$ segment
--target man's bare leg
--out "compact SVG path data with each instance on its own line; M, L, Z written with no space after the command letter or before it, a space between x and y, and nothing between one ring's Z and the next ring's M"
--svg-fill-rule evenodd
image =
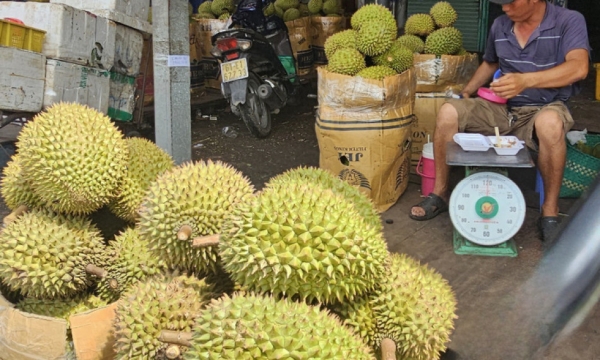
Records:
M538 166L544 183L544 202L542 205L542 217L559 216L558 199L562 182L566 158L566 152L565 135L562 120L556 111L549 109L545 109L535 116L534 121L535 130L538 138L539 144Z
M451 104L445 103L440 109L436 121L436 126L434 134L434 160L436 175L433 193L439 196L447 202L448 200L448 180L450 168L445 162L446 156L446 143L453 140L454 134L458 132L458 114L455 108ZM418 206L414 206L411 210L411 214L419 217L425 215L425 210Z

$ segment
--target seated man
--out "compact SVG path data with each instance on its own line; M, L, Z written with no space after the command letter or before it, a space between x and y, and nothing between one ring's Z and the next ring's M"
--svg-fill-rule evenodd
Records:
M492 136L496 125L502 135L512 134L525 141L527 147L539 153L538 165L544 184L545 195L541 216L538 223L543 239L551 234L558 225L558 200L566 158L565 135L573 125L573 120L565 103L571 96L579 92L579 81L585 79L588 73L590 47L584 18L580 13L550 4L543 0L489 0L501 5L505 15L498 17L492 25L482 63L463 90L461 99L449 99L439 110L434 137L434 151L436 178L433 192L411 209L410 218L417 220L428 220L447 210L449 195L448 183L449 166L445 164L446 152L446 143L453 140L453 135L458 132L472 132ZM479 98L469 98L482 86L488 83L498 68L504 74L490 85L495 94L509 100L505 106Z

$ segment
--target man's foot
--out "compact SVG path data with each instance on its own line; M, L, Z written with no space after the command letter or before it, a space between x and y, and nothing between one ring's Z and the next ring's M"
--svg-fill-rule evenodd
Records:
M420 221L429 220L435 217L441 213L448 210L448 206L445 200L439 196L431 192L427 197L418 204L412 207L409 215L411 219Z
M538 219L538 229L540 233L541 239L543 241L547 241L551 240L555 236L560 223L560 218L557 216L543 216Z

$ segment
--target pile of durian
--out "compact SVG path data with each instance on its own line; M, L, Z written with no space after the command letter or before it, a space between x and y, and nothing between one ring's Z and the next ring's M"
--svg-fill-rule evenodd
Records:
M109 118L83 105L62 103L49 108L24 126L17 141L18 152L3 172L1 193L8 207L27 211L16 211L6 218L0 237L0 290L23 311L67 319L70 315L116 301L115 340L116 359L375 359L384 338L395 341L399 359L438 359L445 348L454 325L456 302L452 289L440 274L406 255L390 254L384 239L379 215L369 198L354 187L320 168L296 168L271 178L259 193L242 173L225 163L206 160L174 165L168 154L144 139L124 138ZM130 224L112 239L105 239L88 216L105 205Z
M463 46L462 33L453 26L459 16L456 11L449 2L441 1L434 4L431 8L429 14L419 13L411 15L406 21L404 27L404 34L397 41L412 49L416 53L434 54L438 56L445 55L466 55L467 53Z
M393 15L386 7L376 4L369 4L362 7L354 13L351 19L351 29L341 31L328 37L324 45L325 54L328 61L327 70L334 73L373 79L381 80L388 76L400 74L413 66L413 50L397 40L398 27Z
M200 5L197 10L197 13L191 15L192 19L196 20L199 19L212 19L227 20L235 10L236 6L233 0L207 0Z
M281 18L286 22L295 20L302 17L313 16L338 17L343 14L341 0L310 0L307 2L299 0L275 0L263 9L265 16L275 15Z

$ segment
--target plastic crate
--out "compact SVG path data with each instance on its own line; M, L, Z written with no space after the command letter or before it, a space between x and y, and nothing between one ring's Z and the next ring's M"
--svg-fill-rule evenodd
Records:
M23 49L28 50L35 52L41 53L45 37L46 32L38 29L27 27L24 42Z
M0 20L3 24L2 28L2 32L0 38L0 45L14 48L23 49L25 38L27 28L23 25L6 20Z
M597 176L600 170L600 159L582 152L572 145L567 140L567 157L560 194L559 196L565 198L578 198L584 192ZM587 145L593 147L597 145L600 146L600 135L594 134L586 134L586 141Z

